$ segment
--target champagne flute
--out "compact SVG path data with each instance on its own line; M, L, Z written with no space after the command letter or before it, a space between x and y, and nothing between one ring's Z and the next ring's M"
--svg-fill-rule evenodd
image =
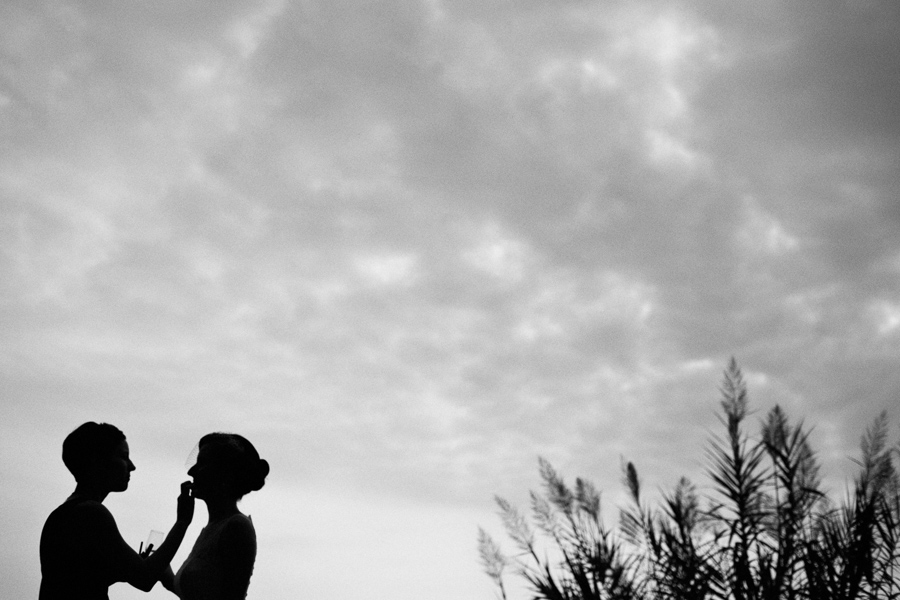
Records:
M160 544L165 540L165 533L154 529L150 531L146 544L141 546L138 553L143 555L145 551L147 556L159 547Z

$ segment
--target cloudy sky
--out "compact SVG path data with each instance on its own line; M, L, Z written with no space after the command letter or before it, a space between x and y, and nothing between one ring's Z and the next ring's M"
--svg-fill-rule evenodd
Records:
M538 482L537 456L547 457L566 477L586 476L603 488L606 511L614 516L621 458L634 460L649 488L670 487L681 474L698 474L705 440L715 428L719 381L731 355L744 369L757 419L775 404L810 424L827 473L841 483L865 426L886 408L896 432L900 375L900 4L893 0L744 1L686 0L5 0L0 6L0 488L3 499L0 597L35 598L39 584L38 539L44 518L74 487L58 456L64 435L86 420L109 421L126 431L137 468L130 490L107 499L125 537L137 547L151 529L170 528L186 456L203 433L235 430L250 438L273 467L267 487L243 501L257 526L260 548L249 599L469 600L494 598L475 551L478 525L497 532L494 493L521 504ZM178 563L206 519L201 505ZM118 584L112 598L147 598Z

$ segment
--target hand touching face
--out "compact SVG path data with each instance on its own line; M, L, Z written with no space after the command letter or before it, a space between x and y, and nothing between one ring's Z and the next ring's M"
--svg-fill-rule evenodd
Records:
M206 499L220 488L221 470L215 462L208 445L200 449L195 463L188 471L188 475L193 478L192 489L194 498Z

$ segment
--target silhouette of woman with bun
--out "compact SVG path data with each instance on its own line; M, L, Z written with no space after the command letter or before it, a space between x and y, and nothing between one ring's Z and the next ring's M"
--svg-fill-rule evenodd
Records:
M40 554L42 577L39 595L40 600L108 600L108 587L116 582L126 582L143 591L149 591L166 571L185 534L193 516L194 502L190 494L190 482L183 483L177 502L177 521L164 541L154 553L146 555L137 554L122 538L112 515L102 503L109 493L126 491L134 465L131 461L125 435L112 424L88 422L75 429L63 442L62 459L76 481L76 488L66 501L51 513L45 523L40 540Z
M206 503L209 519L189 555L176 574L169 570L162 580L163 585L183 600L245 600L256 556L256 534L251 519L238 510L237 503L247 493L261 489L269 472L269 466L247 439L237 434L211 433L201 438L196 463L187 472L193 479L193 495Z

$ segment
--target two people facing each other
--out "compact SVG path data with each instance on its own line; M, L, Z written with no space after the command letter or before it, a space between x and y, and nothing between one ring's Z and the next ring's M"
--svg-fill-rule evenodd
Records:
M235 434L214 433L201 438L197 460L188 473L195 482L183 482L176 504L176 522L156 551L139 554L124 541L112 515L102 503L109 493L126 491L134 467L125 435L113 425L88 422L79 427L68 436L63 445L63 461L76 480L76 489L47 519L41 536L40 553L42 577L39 600L108 600L108 587L117 582L125 582L147 592L159 581L183 600L228 600L245 598L256 555L256 540L252 522L236 508L242 496L263 486L269 467L245 438ZM194 512L194 497L207 502L209 522L201 532L193 549L176 575L172 571L170 563L183 539Z

